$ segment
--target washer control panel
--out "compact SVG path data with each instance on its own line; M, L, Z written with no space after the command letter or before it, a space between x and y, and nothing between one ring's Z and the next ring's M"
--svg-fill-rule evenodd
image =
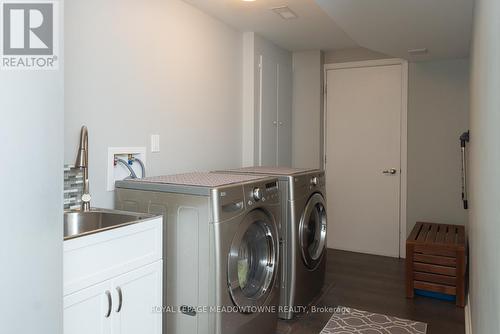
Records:
M231 218L242 213L246 210L250 210L263 205L276 205L280 203L280 197L278 185L278 179L273 177L266 177L255 181L242 184L237 184L211 189L211 198L213 210L213 216L214 222L220 222Z
M317 186L319 182L319 180L317 176L315 176L310 179L310 184L313 186Z
M255 187L252 192L253 199L257 202L265 198L264 195L264 191L259 187Z
M247 206L253 206L259 203L265 204L279 203L279 196L278 181L279 180L275 179L268 180L264 181L265 182L249 185L245 187L246 201Z

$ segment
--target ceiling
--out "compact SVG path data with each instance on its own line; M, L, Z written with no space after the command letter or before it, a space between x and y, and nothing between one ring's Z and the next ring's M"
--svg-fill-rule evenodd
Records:
M361 46L370 49L396 57L407 58L415 60L457 58L468 57L472 32L473 10L474 0L332 0L316 0L316 1L348 35ZM408 50L428 48L428 55L409 57Z
M319 49L323 50L352 48L358 46L348 36L314 0L258 0L251 2L247 2L240 0L184 0L217 18L240 31L253 31L287 50L294 51ZM284 20L270 9L286 5L298 15L298 19Z
M241 31L253 31L287 50L296 51L317 49L324 50L335 50L362 47L392 56L415 60L458 58L468 56L471 36L474 0L258 0L251 2L239 0L183 0ZM270 9L285 5L297 14L298 18L290 20L284 20ZM408 49L428 48L428 54L414 56L408 55Z

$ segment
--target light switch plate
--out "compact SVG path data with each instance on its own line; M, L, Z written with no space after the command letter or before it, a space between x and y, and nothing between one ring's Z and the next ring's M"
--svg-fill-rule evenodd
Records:
M155 135L151 135L151 152L154 153L160 152L160 136L157 134L153 134Z

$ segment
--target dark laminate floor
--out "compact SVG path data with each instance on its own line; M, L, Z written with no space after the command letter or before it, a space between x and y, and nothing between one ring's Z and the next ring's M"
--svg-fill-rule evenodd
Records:
M321 306L346 306L368 311L424 322L428 324L428 334L464 334L464 310L456 307L454 303L436 300L417 296L412 300L405 298L405 271L404 260L386 257L362 254L328 249L328 256L326 280L323 293L314 304ZM327 322L331 315L327 313L309 313L290 321L280 321L278 332L282 334L318 334Z

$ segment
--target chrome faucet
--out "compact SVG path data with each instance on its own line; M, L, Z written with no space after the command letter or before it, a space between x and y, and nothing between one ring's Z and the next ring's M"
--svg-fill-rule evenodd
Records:
M90 211L90 204L91 196L89 192L88 162L88 130L86 126L82 126L80 136L80 143L78 152L75 164L75 168L83 169L83 191L81 199L82 202L81 207L81 211Z

